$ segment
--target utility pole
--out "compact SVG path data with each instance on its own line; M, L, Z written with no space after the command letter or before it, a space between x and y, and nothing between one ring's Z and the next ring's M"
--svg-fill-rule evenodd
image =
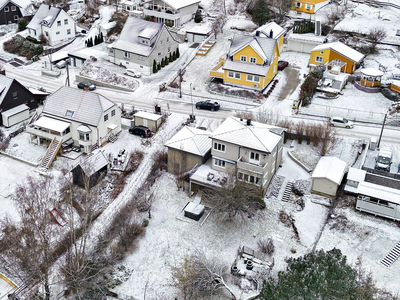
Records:
M69 63L70 59L67 59L66 62L66 72L67 70L66 85L69 86L70 86L69 75Z
M181 88L182 82L182 73L180 68L179 70L179 79L180 77L179 81L180 95L179 97L182 98L182 92Z
M384 117L384 118L380 134L377 146L378 149L380 146L381 139L383 132L387 116L387 112Z

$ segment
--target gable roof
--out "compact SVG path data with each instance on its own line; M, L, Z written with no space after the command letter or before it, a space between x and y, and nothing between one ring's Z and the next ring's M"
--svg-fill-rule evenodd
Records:
M4 98L7 94L10 87L15 79L2 75L0 75L0 105L1 105L4 99Z
M343 161L338 158L334 157L330 157L324 156L325 157L321 157L312 175L312 178L325 178L339 185L344 175L347 164Z
M274 132L275 131L281 128L257 122L251 121L251 125L247 125L247 120L243 120L233 117L228 117L212 134L211 138L252 149L264 152L271 153L282 138L282 136Z
M44 105L42 113L55 116L67 120L79 122L90 125L95 126L99 124L103 114L105 111L116 105L114 102L95 92L87 91L65 86L63 86L47 98ZM67 111L73 112L68 114L68 116L66 115Z
M330 49L355 62L361 62L365 55L340 42L333 42L331 43L326 43L319 45L315 47L311 50L312 52Z
M276 43L277 40L264 37L260 37L247 35L234 35L230 47L228 54L229 57L232 56L243 49L248 46L252 47L257 53L265 61L271 62L272 60Z
M179 150L201 156L204 156L211 148L212 142L210 138L211 132L191 127L185 126L168 141L164 146L172 148Z
M83 171L87 176L91 176L92 175L104 167L108 165L108 161L106 157L104 155L103 151L98 151L98 152L92 155L88 155L84 160L77 163L73 168L74 169L79 165Z
M126 22L118 39L111 47L117 49L128 52L138 54L144 56L149 56L152 52L156 44L163 29L169 31L166 26L161 23L152 22L133 17L128 17ZM138 38L140 35L144 35L148 36L155 37L155 41L152 45L140 44ZM169 35L175 40L171 34Z
M1 10L9 3L11 3L17 6L21 9L22 7L21 5L14 1L10 0L1 0L0 3L0 10Z
M27 28L35 29L35 30L40 26L44 26L50 28L51 28L54 22L60 13L62 9L52 6L44 4L41 4L41 5L27 26Z
M265 24L256 29L253 33L254 35L258 31L260 32L260 36L270 38L270 33L272 29L273 36L272 37L273 39L277 39L285 33L285 29L276 23L272 21L270 22Z
M184 7L189 6L196 3L200 3L202 1L200 0L160 0L169 6L175 8L175 9L179 9ZM154 0L149 0L151 1L147 1L144 3L148 2L152 2Z

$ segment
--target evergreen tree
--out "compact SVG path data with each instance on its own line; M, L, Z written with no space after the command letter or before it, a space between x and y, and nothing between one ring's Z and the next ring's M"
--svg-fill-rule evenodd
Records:
M166 56L164 59L165 66L167 66L169 64L169 60Z
M202 21L202 17L200 9L197 9L194 20L195 23L200 23Z
M157 65L155 59L153 62L153 73L157 73L158 69L157 71Z
M102 31L100 34L100 43L103 43L104 41L104 37Z
M25 30L28 23L26 19L24 18L20 18L18 21L18 31L22 31Z
M173 61L175 61L177 57L176 55L176 51L174 51L173 54Z
M177 47L176 52L176 57L179 58L180 57L179 48L180 47Z
M171 52L170 52L168 60L170 61L168 62L173 62L173 60Z
M268 22L270 19L269 11L268 6L266 2L266 0L257 0L254 4L253 8L252 9L252 21L258 25L259 26L261 26Z
M161 61L161 67L164 68L165 66L165 64L164 57Z
M157 65L157 70L160 70L161 68L161 66L159 62Z
M94 45L97 45L98 43L98 35L95 35L94 41Z

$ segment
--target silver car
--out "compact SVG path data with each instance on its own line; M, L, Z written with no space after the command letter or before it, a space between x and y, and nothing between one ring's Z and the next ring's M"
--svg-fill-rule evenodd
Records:
M332 117L330 120L330 125L333 126L347 128L349 129L354 127L354 123L353 122L346 119L342 117Z

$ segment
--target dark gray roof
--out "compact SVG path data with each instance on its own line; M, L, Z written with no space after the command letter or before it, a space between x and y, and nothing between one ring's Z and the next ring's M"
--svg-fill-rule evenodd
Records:
M245 35L235 35L232 39L231 45L228 54L229 57L233 55L242 49L249 45L266 61L270 64L272 60L276 43L277 40L264 37L260 37Z
M56 116L68 120L79 122L93 126L97 126L100 122L104 111L105 111L116 105L114 102L97 93L64 86L48 97L45 103L43 110L44 114ZM66 116L67 111L71 112L67 115Z
M149 56L153 50L155 45L164 26L163 24L144 20L137 18L132 17L128 17L119 38L112 47L113 48L137 54L144 56ZM139 43L138 36L142 34L146 34L152 33L152 37L156 36L154 44L148 45Z
M2 75L0 75L0 105L1 105L3 101L5 96L8 92L9 89L11 85L14 80L13 78L10 78L6 76Z
M56 19L59 14L61 10L61 8L59 8L51 6L45 4L41 4L41 5L30 22L27 27L35 30L41 25L50 28Z
M17 6L21 9L22 8L21 5L20 6L17 2L9 0L1 0L0 3L0 10L1 10L9 3L11 3Z
M79 165L80 165L82 169L87 176L91 176L92 175L103 168L108 165L108 161L106 157L104 155L103 151L99 151L99 152L87 156L86 159L76 164L73 168L74 169Z

